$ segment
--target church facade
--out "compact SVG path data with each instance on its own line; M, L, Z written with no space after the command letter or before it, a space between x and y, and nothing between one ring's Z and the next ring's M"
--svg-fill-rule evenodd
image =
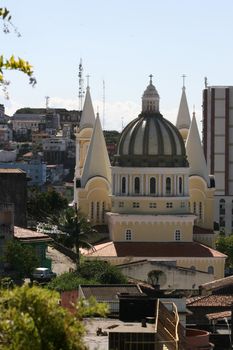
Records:
M159 109L160 98L150 76L149 84L143 94L142 99L142 110L138 117L131 121L123 130L118 143L117 151L112 167L110 165L99 117L95 118L90 96L90 92L88 87L80 125L76 135L76 149L77 153L75 179L75 194L74 199L81 213L88 217L93 225L108 224L110 238L109 242L95 247L94 251L86 253L89 258L97 258L106 259L116 264L125 264L139 261L143 259L170 264L208 274L210 280L223 277L224 271L225 256L214 249L215 238L213 213L214 203L214 179L209 177L195 117L190 118L184 86L183 88L176 126L164 118Z

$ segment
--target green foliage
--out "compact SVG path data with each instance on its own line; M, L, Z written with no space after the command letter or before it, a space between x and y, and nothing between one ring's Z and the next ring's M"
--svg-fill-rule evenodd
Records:
M10 266L10 270L12 270L16 273L19 278L27 277L31 277L30 276L32 272L35 267L38 267L39 262L34 250L31 246L27 246L22 244L19 242L13 240L8 243L4 257L4 261L6 264Z
M105 317L108 313L108 306L104 303L98 303L95 298L92 297L87 300L86 299L82 299L77 303L76 307L77 311L76 315L80 320L84 318L85 317L93 317L91 316L100 317Z
M65 291L78 289L80 284L128 284L127 279L116 266L110 264L106 262L99 260L93 260L89 261L85 260L87 261L82 262L78 268L77 271L69 273L65 273L57 277L50 282L47 286L49 289L53 289L59 291Z
M0 56L0 83L3 87L3 91L5 92L6 96L7 97L8 97L7 92L7 85L9 85L9 82L5 80L4 74L4 70L16 70L22 72L28 76L29 78L29 82L33 87L36 83L36 79L33 76L33 71L32 67L29 62L24 59L19 57L15 59L14 55L12 55L8 58L6 58L2 53ZM2 19L3 23L3 29L4 33L8 33L10 32L9 27L9 25L14 29L15 33L19 36L21 36L16 27L12 24L10 11L6 8L0 8L0 19Z
M37 222L41 221L44 222L48 222L52 216L58 217L63 210L68 207L68 201L57 192L53 190L46 192L41 192L37 189L35 189L28 201L27 206L27 210L29 218Z
M47 286L48 289L59 291L66 291L77 290L80 284L97 284L97 282L94 278L88 280L74 272L68 273L68 272L60 275L53 279Z
M233 234L232 234L228 236L226 236L220 235L216 243L216 249L224 254L226 254L228 257L226 261L226 266L229 267L233 267Z
M81 320L85 312L84 304L80 306L80 314L75 316L71 315L68 311L59 306L59 296L56 292L36 287L31 287L25 285L19 288L19 287L9 291L0 291L0 349L7 350L42 350L64 350L79 350L86 349L83 343L84 326ZM95 312L95 307L92 303L88 312Z

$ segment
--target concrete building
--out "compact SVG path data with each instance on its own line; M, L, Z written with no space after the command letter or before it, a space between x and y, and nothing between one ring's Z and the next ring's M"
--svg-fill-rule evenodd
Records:
M207 164L207 168L208 174L213 174L215 179L215 214L214 212L215 221L219 223L221 231L229 234L233 232L233 86L209 86L203 90L203 144L204 152Z
M11 169L0 169L0 202L8 204L14 204L14 224L21 227L26 227L27 222L26 215L27 193L27 177L25 172L19 169Z

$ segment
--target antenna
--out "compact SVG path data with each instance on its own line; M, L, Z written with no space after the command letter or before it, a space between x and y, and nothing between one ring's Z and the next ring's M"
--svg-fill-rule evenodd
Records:
M188 77L184 74L181 76L183 80L183 88L185 88L185 78Z
M121 118L122 122L122 131L124 128L124 117Z
M45 96L46 106L46 110L50 109L49 108L49 101L50 97L49 96Z
M104 129L105 115L105 82L103 79L103 122L102 120L103 127L103 131Z
M79 99L79 110L82 110L82 103L84 94L83 85L84 81L83 83L83 73L82 58L80 58L79 69L78 75L79 81L79 95L78 93Z
M208 88L208 81L207 77L204 77L204 82L205 88Z

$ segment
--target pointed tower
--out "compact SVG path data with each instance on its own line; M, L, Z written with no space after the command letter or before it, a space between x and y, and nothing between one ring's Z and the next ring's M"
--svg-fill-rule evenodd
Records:
M92 101L90 93L90 88L91 87L87 86L85 99L82 113L79 128L80 130L84 128L90 127L93 128L95 123L95 115L92 103Z
M91 98L89 85L87 87L84 105L79 126L76 131L76 157L75 176L76 178L80 178L82 174L82 171L84 163L86 158L87 152L90 142L95 122L95 118L94 111Z
M97 176L104 178L110 183L111 182L111 178L110 163L108 154L104 137L100 122L99 115L97 115L96 121L87 155L84 165L83 172L81 180L81 186L84 188L89 179Z
M201 243L214 247L214 243L215 237L213 233L214 224L214 197L215 189L213 180L210 181L210 178L208 174L207 166L201 142L196 120L195 114L194 112L186 143L186 152L190 168L189 171L189 180L190 202L190 210L196 215L195 226L197 226L194 231L194 239L199 241ZM200 232L200 228L204 228L212 231L212 234L196 234L195 232Z
M77 190L77 201L79 209L84 216L88 217L92 225L101 225L106 224L105 217L105 212L111 210L111 202L110 198L111 190L111 178L110 163L99 116L97 116L90 144L88 150L83 169L80 186Z
M193 116L190 129L187 137L186 146L186 152L190 168L190 173L189 171L190 176L195 175L202 177L206 182L208 185L209 183L209 178L208 174L206 161L205 159L203 150L198 129L196 120L195 113L193 113Z
M91 138L95 122L95 117L90 92L90 88L88 84L86 91L84 105L79 126L76 130L75 137L76 135L76 163L75 167L74 188L74 203L77 203L77 189L80 185L80 180L82 173L83 167L86 157Z
M190 125L191 122L189 110L186 95L185 88L184 84L182 88L182 92L181 99L179 109L177 117L176 126L180 132L184 140L185 141L186 141Z

